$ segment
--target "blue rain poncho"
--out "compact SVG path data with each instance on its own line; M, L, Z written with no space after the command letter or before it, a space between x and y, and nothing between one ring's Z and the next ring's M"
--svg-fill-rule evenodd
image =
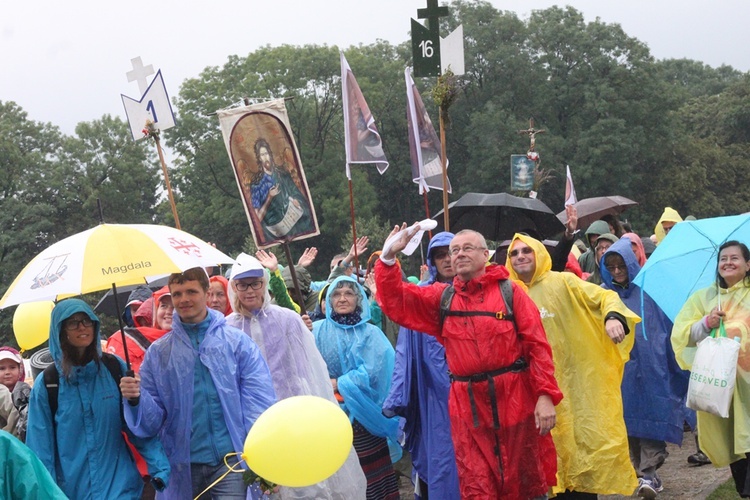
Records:
M140 436L160 436L172 468L172 479L160 498L181 500L192 497L190 454L194 373L196 358L209 370L220 400L225 421L235 451L241 453L248 433L258 416L276 401L270 374L257 346L246 334L228 325L222 313L209 309L210 324L199 350L195 350L177 313L173 317L172 330L149 347L140 371L141 381L140 403L135 407L125 404L125 417L134 433Z
M391 457L394 462L399 458L400 452L394 455L399 423L397 418L387 418L382 413L382 405L389 390L393 372L395 352L382 331L373 325L367 323L370 317L368 301L363 288L352 278L343 276L338 278L331 284L326 299L326 319L315 322L312 327L316 345L327 364L329 377L337 379L338 390L344 400L340 407L349 415L351 420L355 419L365 427L367 431L376 436L388 438L391 450ZM335 322L331 317L333 310L331 298L339 284L345 281L352 283L358 295L358 303L361 319L354 325L345 325Z
M447 499L459 498L458 476L448 411L448 398L450 385L444 347L433 336L402 327L399 332L396 348L395 368L390 392L383 405L385 415L397 415L404 418L405 448L411 453L412 463L419 476L428 486L428 498ZM429 286L437 280L437 270L430 254L435 247L448 247L454 235L448 232L440 232L433 237L428 246L427 255L429 277L421 286Z
M640 269L629 239L624 238L612 245L600 260L600 270L604 288L615 291L630 310L642 316L643 322L636 325L634 345L630 353L630 360L625 364L623 380L621 386L625 420L628 436L669 442L681 445L683 436L683 422L686 416L685 405L689 374L677 365L671 343L672 323L651 297L632 282ZM629 285L623 287L613 282L612 275L605 267L606 257L614 254L621 255L628 270Z
M59 374L58 407L53 422L47 389L42 374L37 377L30 396L27 444L37 455L65 494L73 499L140 499L143 481L122 435L123 429L147 463L150 474L170 485L170 466L158 439L143 439L135 437L123 423L121 413L121 396L115 380L102 362L92 361L82 366L74 366L68 378L63 375L63 354L60 339L63 321L77 313L85 313L94 323L96 355L101 358L100 325L97 317L86 303L76 298L59 302L52 311L50 329L49 348ZM121 370L125 373L125 363L121 361Z
M279 400L294 396L305 395L317 396L336 403L326 364L316 347L314 338L297 313L270 303L270 297L267 291L261 309L245 315L236 312L227 317L227 323L245 332L258 346L268 365L273 381L273 386ZM279 493L280 499L330 499L351 500L365 498L367 483L353 446L345 463L335 474L326 480L311 486L299 488L281 487ZM268 275L264 274L264 281L268 282Z

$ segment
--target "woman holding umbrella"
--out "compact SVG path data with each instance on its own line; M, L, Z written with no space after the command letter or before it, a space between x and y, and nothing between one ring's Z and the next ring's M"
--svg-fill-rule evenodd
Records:
M89 306L81 300L70 299L58 303L52 311L50 329L49 350L55 361L53 366L59 380L47 387L44 373L38 376L31 394L27 440L27 444L37 455L65 494L70 498L83 499L137 499L141 497L143 483L122 434L123 430L149 464L149 473L157 484L157 489L163 488L169 478L170 468L160 442L155 439L136 438L128 429L122 416L122 401L117 382L102 354L100 340L100 322ZM114 356L106 354L117 362L121 374L125 372L125 363Z
M709 336L712 330L719 328L722 320L729 338L740 338L742 345L738 360L736 384L729 418L723 418L703 411L698 411L698 430L701 448L716 467L730 466L738 493L744 498L750 498L750 461L750 345L750 249L744 244L734 240L725 242L719 249L717 271L718 286L712 286L698 291L689 298L675 319L672 340L677 362L684 369L691 369L697 343Z

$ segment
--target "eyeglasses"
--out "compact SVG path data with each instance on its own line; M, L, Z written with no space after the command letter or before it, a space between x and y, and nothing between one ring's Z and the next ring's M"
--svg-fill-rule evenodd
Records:
M465 254L479 250L483 250L487 248L483 247L478 247L471 245L465 245L461 247L454 247L450 249L450 256L457 256L462 250Z
M512 250L509 254L510 257L514 258L521 254L527 255L535 253L531 247L523 247L523 248Z
M608 266L605 266L607 270L611 273L617 272L619 270L623 271L627 271L627 266L625 265L612 265Z
M69 319L64 322L63 327L66 331L73 331L78 329L81 325L84 327L90 327L93 325L93 321L89 318L84 318L79 320L73 319Z
M337 300L341 298L345 298L349 299L354 298L358 295L357 294L351 291L337 291L333 293L332 292L331 297L333 300Z
M247 291L248 288L255 290L261 289L263 285L263 281L258 281L246 282L236 281L235 286L238 291Z

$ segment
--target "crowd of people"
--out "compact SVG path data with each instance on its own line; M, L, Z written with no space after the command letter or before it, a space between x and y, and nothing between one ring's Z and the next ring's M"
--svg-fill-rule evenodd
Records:
M685 426L696 430L697 450L690 463L730 466L740 496L750 498L750 368L741 356L730 418L692 411L685 405L695 346L721 325L746 348L750 326L750 252L743 242L728 241L718 250L717 285L694 293L673 322L633 280L656 247L682 219L668 207L656 225L653 238L642 238L612 216L592 223L577 242L578 216L570 206L565 230L556 246L520 232L492 253L483 235L470 230L431 236L421 277L406 277L397 258L415 232L412 227L395 226L383 251L367 254L368 237L359 237L348 252L332 257L329 277L315 282L308 269L318 252L308 248L292 269L280 266L273 253L240 254L225 275L198 267L173 274L162 289L135 288L126 304L123 330L105 336L98 316L84 300L60 300L51 313L49 349L54 362L33 380L27 379L21 354L11 347L0 347L0 445L9 457L0 490L8 498L187 498L399 499L397 468L409 456L415 498L595 499L599 493L656 498L667 480L657 473L668 458L667 443L682 444ZM354 441L344 464L333 476L312 486L299 488L245 481L240 458L246 436L258 417L277 400L311 394L338 404L351 420ZM355 263L369 257L361 275Z

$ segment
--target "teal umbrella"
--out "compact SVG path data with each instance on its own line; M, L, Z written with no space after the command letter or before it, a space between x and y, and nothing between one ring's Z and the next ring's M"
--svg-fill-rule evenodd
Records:
M633 281L655 300L669 318L673 321L689 297L697 290L716 284L718 255L719 247L727 241L736 240L750 246L750 213L746 214L682 222L675 225L651 256Z

